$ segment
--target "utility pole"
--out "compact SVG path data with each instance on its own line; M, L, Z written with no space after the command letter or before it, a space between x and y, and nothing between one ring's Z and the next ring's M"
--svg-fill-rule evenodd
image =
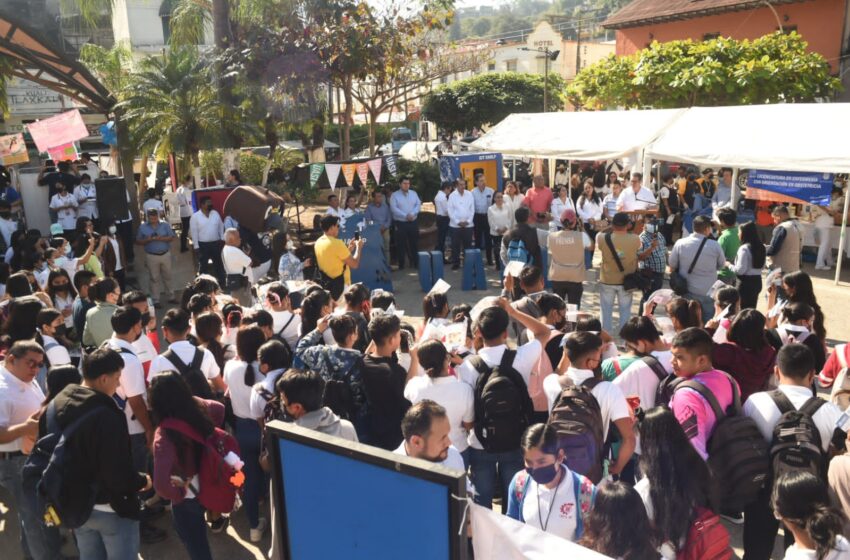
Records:
M538 52L544 54L544 81L543 112L547 112L548 102L548 84L549 62L556 60L561 50L550 51L548 47L529 48L525 47L522 47L518 50Z
M576 65L574 79L578 74L580 70L581 58L581 26L582 24L580 15L577 22L577 28L576 51Z

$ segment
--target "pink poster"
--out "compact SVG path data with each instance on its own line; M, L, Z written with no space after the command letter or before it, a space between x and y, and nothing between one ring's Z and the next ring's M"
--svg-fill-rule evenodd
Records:
M59 146L50 148L47 152L50 158L56 162L68 160L74 161L79 158L75 144L70 143Z
M59 114L27 125L28 130L39 151L46 152L52 148L69 144L88 136L89 134L78 109Z

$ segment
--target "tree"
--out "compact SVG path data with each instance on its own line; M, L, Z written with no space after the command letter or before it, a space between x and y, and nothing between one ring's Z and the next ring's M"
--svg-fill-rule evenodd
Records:
M796 102L808 102L832 97L841 87L838 79L831 76L829 64L820 54L808 52L806 42L795 32L788 34L777 32L750 41L722 38L701 42L689 40L660 43L654 42L647 48L627 57L612 56L582 70L568 88L568 98L575 107L594 110L619 107L630 108L667 108Z
M544 77L540 75L509 72L505 73L489 73L476 76L439 87L425 97L423 104L423 117L434 122L441 128L452 131L462 131L485 125L497 123L513 113L532 112L541 112L543 108L544 86ZM548 86L548 111L558 111L563 108L565 83L561 76L550 72Z

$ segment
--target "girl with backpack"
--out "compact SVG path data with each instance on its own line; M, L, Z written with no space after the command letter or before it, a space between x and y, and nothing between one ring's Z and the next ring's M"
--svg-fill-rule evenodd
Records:
M767 389L773 376L776 357L776 350L768 344L765 335L765 317L756 309L745 309L733 319L728 331L726 343L715 344L712 354L712 363L715 368L728 373L738 381L741 389L741 402L745 402L751 394Z
M154 487L158 495L172 502L172 515L175 529L192 560L211 560L212 556L207 536L207 524L204 517L205 509L201 504L199 494L205 492L198 484L203 445L177 430L162 428L162 422L173 419L182 421L193 434L204 440L215 433L215 426L220 426L224 419L224 405L215 401L195 398L186 382L179 373L168 371L155 375L151 380L149 399L153 418L157 427L153 441ZM212 523L211 530L216 533L222 532L228 524L228 517L221 516Z
M659 550L665 560L673 560L686 548L689 531L696 520L712 510L712 477L705 462L694 448L674 414L666 407L656 407L647 411L639 425L641 448L639 467L644 477L635 485L635 489L641 497L658 536ZM728 534L722 525L711 525L723 538L723 532L728 546Z
M36 319L36 324L37 332L34 339L43 347L48 362L47 367L55 366L59 366L72 363L68 350L64 345L66 329L61 312L53 308L45 308L38 312Z
M223 319L216 313L209 312L201 315L196 319L195 324L196 338L198 343L198 347L208 349L213 356L219 368L223 370L227 362L235 357L235 351L232 345L223 345L221 342L223 331Z
M793 535L795 542L785 552L784 560L850 560L850 544L842 534L847 520L844 514L831 504L826 484L811 473L802 471L791 471L782 475L775 483L772 496L772 504L775 515Z
M452 323L449 317L449 305L447 295L443 292L426 294L423 298L423 323L418 333L420 339L430 338L429 327L432 325L438 327Z
M826 352L824 339L817 335L815 324L817 313L810 305L800 302L786 304L780 313L779 325L775 328L766 331L767 342L778 351L782 346L794 342L803 344L811 350L815 358L815 371L821 371L826 363Z
M557 434L554 428L546 424L533 424L525 432L520 443L526 468L515 475L509 486L507 515L514 519L538 528L546 532L574 542L583 537L585 527L596 496L596 487L585 477L569 470L566 465L564 450L559 448Z
M624 560L657 560L658 556L653 537L654 533L640 497L636 491L624 482L607 481L598 486L596 500L588 518L584 535L578 544L607 556Z

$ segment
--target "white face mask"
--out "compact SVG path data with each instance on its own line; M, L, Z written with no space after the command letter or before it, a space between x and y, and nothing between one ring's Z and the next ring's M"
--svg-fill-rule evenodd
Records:
M109 226L108 231L110 235L115 235L117 231L117 227L113 225L111 226Z

